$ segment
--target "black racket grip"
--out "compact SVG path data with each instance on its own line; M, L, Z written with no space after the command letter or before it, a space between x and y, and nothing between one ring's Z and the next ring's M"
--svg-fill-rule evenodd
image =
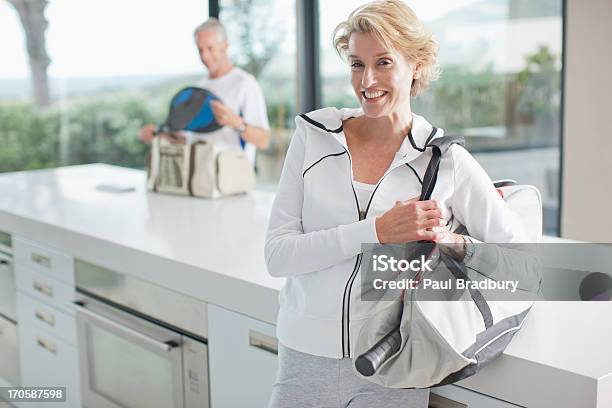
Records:
M367 377L372 376L383 363L400 349L401 343L401 336L399 326L395 326L397 327L386 335L369 350L357 358L355 362L355 366L358 372Z

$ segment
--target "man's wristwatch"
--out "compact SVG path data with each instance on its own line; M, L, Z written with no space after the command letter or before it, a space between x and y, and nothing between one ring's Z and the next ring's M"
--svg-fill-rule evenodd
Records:
M238 128L235 130L239 131L237 132L242 135L246 130L247 124L246 126L246 122L242 121L242 122Z

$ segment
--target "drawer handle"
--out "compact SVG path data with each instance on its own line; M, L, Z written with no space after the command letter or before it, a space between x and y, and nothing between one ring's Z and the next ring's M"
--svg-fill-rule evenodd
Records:
M35 310L35 317L39 320L47 324L52 327L56 326L55 325L55 318L53 314L49 313L45 313L39 310Z
M31 256L31 260L35 263L42 266L47 268L51 268L51 260L49 257L36 253L32 253Z
M52 297L53 297L53 288L50 286L37 281L33 281L32 285L34 290L35 290L47 296Z
M39 337L37 337L37 345L42 348L53 354L57 354L57 346Z
M166 341L155 339L135 329L115 321L91 310L86 307L86 302L82 300L76 300L73 304L78 313L80 313L93 321L89 324L97 324L94 322L100 322L111 327L110 333L123 337L130 336L137 338L139 341L144 342L150 345L167 352L171 352L181 346L179 342L171 339Z
M261 333L250 329L249 334L249 345L258 348L276 355L278 354L278 341L275 337L266 335Z

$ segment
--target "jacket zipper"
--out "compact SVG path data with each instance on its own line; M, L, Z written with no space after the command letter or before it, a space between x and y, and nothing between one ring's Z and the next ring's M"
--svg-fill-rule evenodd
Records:
M353 270L345 286L342 305L342 351L343 357L350 358L350 330L349 326L350 322L349 314L350 310L350 295L353 283L360 267L363 254L361 253L357 256ZM400 166L400 164L391 168L383 175L376 185L368 202L368 204L365 210L360 209L359 203L355 189L352 180L352 160L350 154L345 147L349 161L351 172L351 180L350 180L358 212L358 217L359 221L366 219L371 203L378 188L387 175Z
M362 254L359 254L356 258L354 267L344 289L342 303L342 351L343 357L350 357L349 323L349 318L348 314L349 310L350 296L346 296L348 292L350 295L350 287L359 268ZM358 198L352 181L352 160L347 148L345 150L349 159L349 164L351 180L350 181L357 209L358 217L359 221L365 219L366 215L366 211L360 209Z

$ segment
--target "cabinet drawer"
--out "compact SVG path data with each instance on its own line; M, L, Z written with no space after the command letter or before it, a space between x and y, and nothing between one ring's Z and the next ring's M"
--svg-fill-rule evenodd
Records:
M61 253L55 250L19 237L13 237L13 253L16 264L20 264L30 269L44 273L52 277L69 285L74 286L74 269L72 257Z
M59 281L50 277L43 273L26 268L16 263L15 271L17 288L27 295L58 308L74 316L74 311L71 305L75 297L75 293L74 286Z
M473 391L454 385L447 385L445 386L431 388L431 393L436 395L430 395L430 408L520 408L520 406ZM435 396L441 396L441 399Z
M37 328L30 322L19 323L18 327L20 347L20 363L22 386L49 387L53 386L66 387L66 403L45 403L45 407L81 407L78 355L77 349L73 346L54 336L50 335L46 332Z
M277 345L274 326L222 308L209 304L209 355L211 403L212 407L236 408L241 407L264 407L268 405L273 383L276 379L277 367Z
M73 345L77 345L76 321L74 316L68 314L20 292L17 294L18 316L18 321L23 323L31 324L38 329L41 329L51 335L60 338Z

